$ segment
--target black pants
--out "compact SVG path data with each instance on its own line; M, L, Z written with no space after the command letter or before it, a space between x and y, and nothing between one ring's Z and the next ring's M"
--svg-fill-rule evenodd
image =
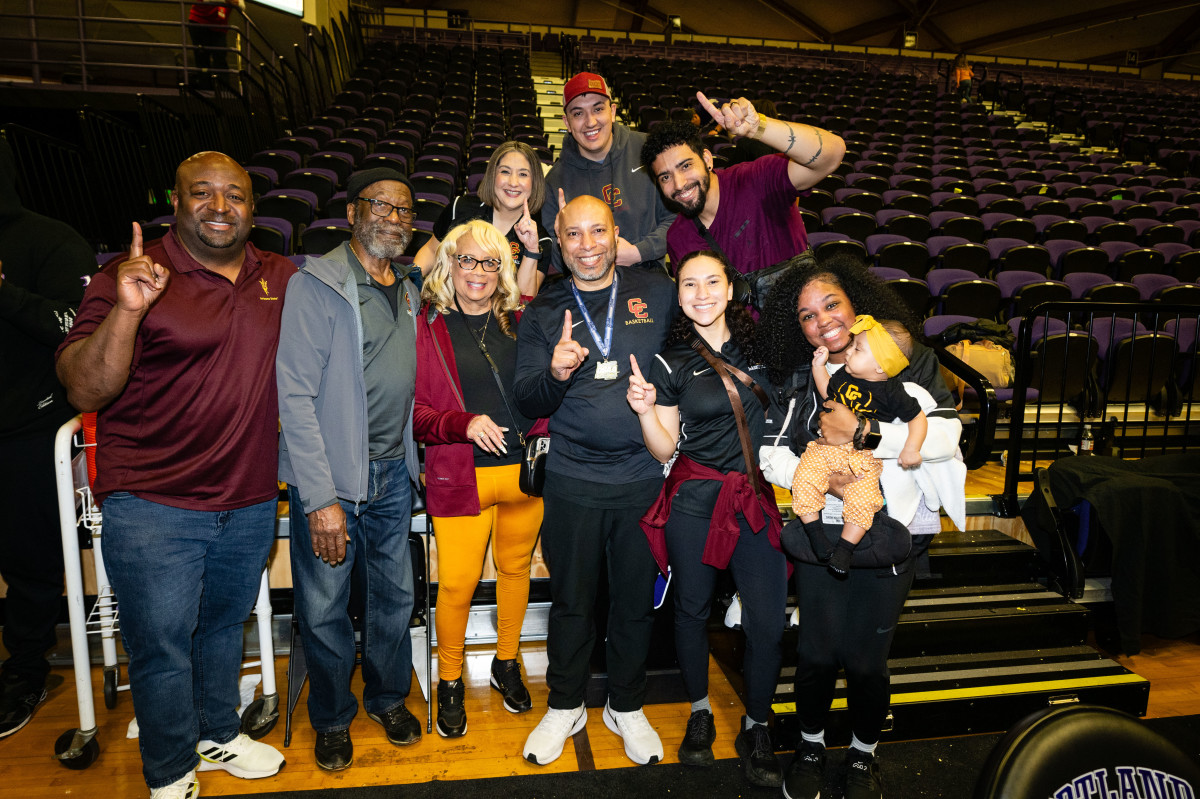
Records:
M544 495L544 513L541 531L542 551L549 569L552 601L548 625L546 682L549 688L549 707L566 710L583 705L596 633L593 611L599 586L600 564L606 562L610 596L606 643L609 701L614 711L625 712L641 709L645 692L645 666L653 628L653 589L658 570L639 522L657 495L662 481L612 487L610 499L618 500L626 490L630 504L619 508L597 508L580 505L570 497L574 480L548 471Z
M746 647L743 668L746 691L746 711L750 718L760 722L767 722L781 662L780 644L786 621L787 563L785 556L771 546L766 531L755 534L740 516L741 533L729 567L740 595ZM676 651L682 677L689 700L695 702L708 695L708 672L709 650L707 623L717 580L721 570L701 563L711 519L684 514L675 509L667 522L665 533L672 573L671 590L674 594Z
M61 529L58 516L53 451L56 429L26 437L0 441L0 504L5 510L0 516L0 575L7 584L3 640L8 656L2 667L5 681L18 680L36 689L42 686L50 668L45 654L56 642L55 627L59 616L63 586L63 562Z
M887 666L888 655L898 619L913 579L911 567L899 575L868 569L851 569L848 578L840 579L832 575L826 566L795 563L795 578L799 617L798 661L795 684L797 710L802 730L811 734L821 731L834 696L839 667L845 670L848 706L852 731L860 742L867 744L877 743L890 703L890 678Z

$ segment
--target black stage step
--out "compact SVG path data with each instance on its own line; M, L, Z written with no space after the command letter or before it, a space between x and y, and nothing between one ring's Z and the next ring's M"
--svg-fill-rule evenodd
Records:
M893 657L985 651L1083 644L1088 630L1087 609L1036 583L1026 583L918 588L911 589L902 612L891 652ZM795 644L793 633L791 647Z
M1030 582L1045 573L1035 548L994 529L964 531L944 531L935 536L929 548L932 576L918 579L917 586L967 584L985 579L990 582Z
M1083 702L1117 708L1137 716L1145 714L1151 683L1086 645L1011 651L889 659L892 684L891 727L883 736L889 741L975 733L1003 731L1028 714L1056 703ZM800 739L793 694L794 665L783 668L772 707L776 715L774 738L777 749L794 749ZM845 745L851 741L844 680L839 680L826 731L827 745Z

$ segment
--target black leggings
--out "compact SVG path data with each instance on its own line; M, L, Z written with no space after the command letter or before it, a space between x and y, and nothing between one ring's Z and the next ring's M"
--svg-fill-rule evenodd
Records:
M890 704L890 682L887 659L898 619L913 579L911 567L899 575L868 569L851 569L849 577L843 580L833 576L825 566L795 563L796 590L800 621L795 689L798 716L803 731L812 734L822 731L834 694L839 667L845 670L851 727L856 739L865 744L876 744Z
M785 556L771 546L767 532L753 533L743 518L738 516L741 532L729 566L742 601L742 625L746 641L743 666L746 694L745 708L750 718L762 723L768 719L771 702L777 683L781 658L781 640L786 621L787 563ZM711 519L693 516L674 509L669 518L665 530L672 572L671 590L674 594L676 654L689 701L694 702L708 696L709 645L707 623L717 579L721 570L701 563Z

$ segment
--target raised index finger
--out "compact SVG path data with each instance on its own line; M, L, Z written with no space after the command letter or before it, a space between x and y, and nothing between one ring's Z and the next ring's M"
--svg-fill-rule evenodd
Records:
M701 105L712 117L717 124L723 124L724 120L721 112L706 96L703 92L697 91L696 96Z
M143 238L141 229L139 223L135 222L132 223L132 239L129 250L129 257L130 259L142 256L143 252Z
M570 310L566 310L564 313L564 322L560 342L572 341L572 319Z
M644 383L645 381L641 372L640 371L635 355L631 353L630 356L630 360L633 376L640 382Z
M566 199L564 190L560 187L558 190L558 203L560 211L564 207L566 203Z
M528 206L528 196L523 201L523 214L525 219L530 219L530 214Z

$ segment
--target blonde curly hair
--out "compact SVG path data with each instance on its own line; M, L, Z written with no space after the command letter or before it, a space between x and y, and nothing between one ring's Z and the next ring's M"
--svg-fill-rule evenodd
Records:
M521 308L520 294L516 281L516 270L508 240L490 223L479 219L473 219L450 230L437 248L434 263L425 277L422 292L422 301L444 315L455 307L455 292L452 271L460 268L456 258L459 241L467 235L490 257L498 258L501 262L496 290L491 299L492 310L504 335L514 338L512 312Z

